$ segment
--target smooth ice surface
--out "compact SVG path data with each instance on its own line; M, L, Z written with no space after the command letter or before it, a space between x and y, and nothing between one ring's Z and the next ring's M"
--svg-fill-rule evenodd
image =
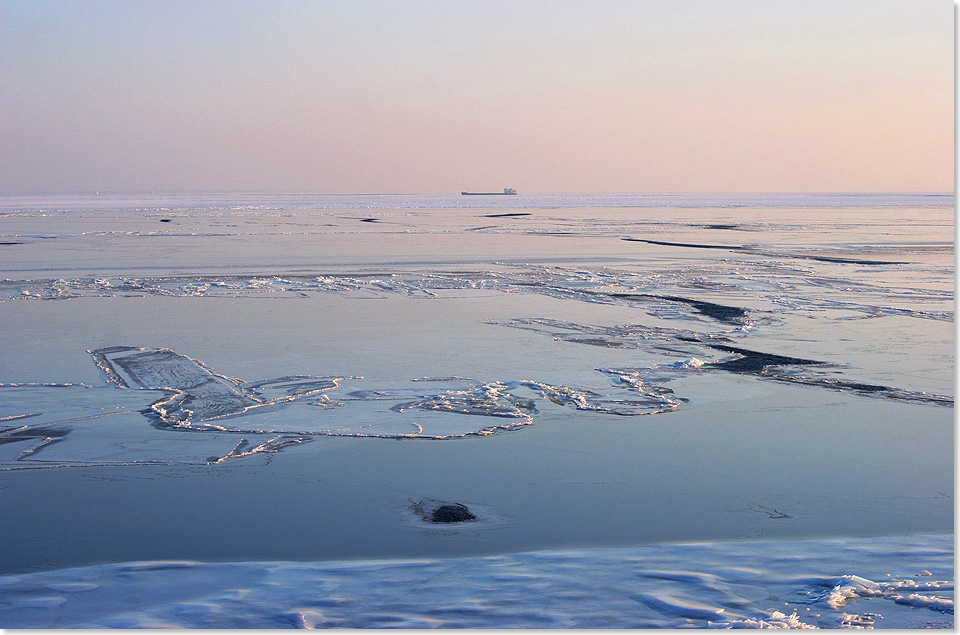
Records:
M11 628L354 628L373 627L420 628L895 628L954 627L953 536L915 536L864 540L682 544L611 549L583 549L505 554L480 558L352 561L309 563L274 562L204 563L184 561L122 563L0 577L0 626Z
M2 198L0 213L0 506L8 511L1 528L0 572L13 574L131 561L243 562L437 558L696 541L867 537L947 533L953 530L954 298L952 197L944 195L522 195L489 201L457 196L239 196ZM717 608L708 597L650 588L628 601L634 611L708 613ZM411 507L467 506L478 518L461 524L424 523ZM793 609L773 604L783 616L754 612L736 618L788 625ZM874 571L843 567L831 573L881 583ZM52 613L63 596L51 593L28 600ZM920 557L917 567L951 578ZM869 610L849 622L867 624Z

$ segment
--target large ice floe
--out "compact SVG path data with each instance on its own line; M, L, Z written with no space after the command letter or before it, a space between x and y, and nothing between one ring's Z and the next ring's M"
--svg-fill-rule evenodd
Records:
M374 627L425 628L948 628L954 627L953 537L939 535L826 541L712 543L542 551L469 558L314 562L253 562L209 563L177 561L119 563L0 577L0 628L351 628Z
M0 384L0 470L48 467L174 463L209 464L270 452L325 436L442 440L495 434L533 424L539 408L555 406L625 417L670 411L679 405L669 391L622 374L605 390L557 385L531 380L484 381L461 377L410 379L414 387L381 387L347 390L340 385L345 382L359 383L364 377L323 377L296 375L249 382L214 372L201 361L165 348L114 346L88 351L110 386L94 387L77 384ZM142 429L147 421L158 431L195 434L158 438Z

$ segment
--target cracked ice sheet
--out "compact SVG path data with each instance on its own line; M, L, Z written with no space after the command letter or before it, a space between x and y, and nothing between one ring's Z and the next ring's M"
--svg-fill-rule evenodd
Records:
M168 392L160 390L149 391L145 390L136 391L124 390L109 386L91 386L79 384L0 384L0 430L22 426L37 428L41 426L75 422L82 419L114 416L120 413L138 412L148 409L151 403L167 396Z
M408 388L363 388L362 378L328 378L297 375L252 382L218 374L199 360L165 349L113 345L88 352L112 386L96 388L79 385L0 385L0 420L11 424L0 430L0 445L11 446L0 454L0 470L146 464L211 464L277 450L325 436L437 440L484 436L532 425L542 409L569 407L583 411L622 416L656 414L674 409L680 403L642 384L620 376L619 384L600 392L530 381L482 382L465 378L421 378ZM228 435L238 435L237 445L230 451L211 454L213 445ZM147 407L141 402L130 409L116 403L149 395L154 399ZM147 435L146 425L171 433L165 450L164 435ZM339 394L341 381L360 382L360 388ZM202 452L205 460L198 459L195 452Z
M0 423L3 427L0 439L0 471L35 468L127 466L141 464L162 465L207 464L211 457L221 458L237 446L239 436L163 431L151 427L144 414L153 402L168 396L169 392L152 390L126 390L113 387L93 387L78 385L0 385ZM265 435L249 434L248 439L269 438Z
M158 224L155 216L134 219L137 227L110 227L118 218L52 218L44 223L74 225L76 236L33 238L45 228L23 229L24 243L3 247L8 278L81 280L79 284L26 286L23 291L86 295L68 300L2 302L3 382L102 382L84 350L119 344L168 348L202 360L221 373L250 380L302 373L320 376L364 375L372 388L406 388L413 377L463 375L489 382L507 378L607 389L610 381L593 369L644 368L701 357L703 345L669 354L581 345L490 324L534 316L605 327L638 323L708 333L728 329L681 301L589 295L586 291L674 296L767 313L751 332L726 333L744 349L850 364L851 379L938 393L952 392L952 211L865 210L571 210L498 220L427 209L392 212L261 214L178 214L177 223ZM700 372L672 380L670 386L691 401L655 417L625 418L545 404L540 422L512 433L452 442L409 443L371 439L328 439L282 449L271 462L248 458L209 465L112 467L6 472L0 490L3 507L25 511L1 530L4 543L18 546L0 555L5 570L145 558L297 559L478 553L577 544L633 544L682 539L719 539L948 531L952 524L952 414L948 409L896 403L739 376ZM406 531L394 510L422 497L489 505L513 522L493 534L439 536ZM872 267L621 241L649 234L661 242L763 243L765 251L901 261L912 265ZM143 434L192 442L216 438L211 431L189 436L145 427ZM944 243L927 253L900 242L916 240ZM339 411L387 407L389 402L356 402ZM704 229L706 222L739 225L739 230ZM66 441L49 445L34 456L70 448ZM494 224L502 226L458 235L459 228ZM363 224L356 219L376 215L384 222ZM234 450L235 435L219 452Z

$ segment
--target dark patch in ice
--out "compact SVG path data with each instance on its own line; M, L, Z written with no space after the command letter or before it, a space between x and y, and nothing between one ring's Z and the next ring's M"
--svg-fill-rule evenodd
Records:
M774 372L770 369L794 366L830 366L828 362L765 353L722 344L706 344L709 348L737 354L737 358L705 364L703 368L724 370L730 372L755 375L777 381L839 391L852 392L866 396L937 405L952 406L954 401L951 397L914 391L888 386L855 381L820 375L800 375L782 372Z
M718 245L712 244L704 244L684 243L633 238L623 237L623 241L638 242L656 245L692 248L729 250L740 251L747 249L746 247L742 246Z
M908 390L889 386L870 384L827 377L783 375L773 375L770 379L783 382L831 390L851 392L864 396L916 403L953 407L954 399L948 396Z
M771 519L789 519L793 517L776 509L760 505L756 505L749 508L752 511L767 515Z
M380 219L371 217L372 218L367 218L359 219L359 222L374 223L380 222Z
M158 220L160 221L158 222L167 223L172 222L172 219L163 218Z
M470 512L467 506L457 503L452 505L445 505L434 510L430 516L430 521L440 523L463 522L476 519L476 516Z
M71 432L71 428L57 427L51 427L44 424L33 428L26 427L18 429L10 429L0 432L0 445L17 442L34 441L33 445L22 451L16 461L31 460L41 450L61 441Z
M511 213L507 213L491 214L483 215L484 217L495 218L514 217L525 216L529 216L533 213L523 212L512 212Z
M717 369L740 374L751 374L775 381L846 392L852 392L864 396L953 407L954 399L947 396L914 391L888 386L867 383L820 375L801 375L784 372L775 372L771 369L795 366L830 366L826 362L765 353L722 344L705 344L711 348L725 352L736 353L738 357L728 360L704 364L705 369Z
M600 338L581 338L571 337L566 339L573 342L596 346L612 348L622 348L628 345L622 342L618 342Z
M698 226L706 229L725 230L734 230L739 229L739 225L727 224L707 224L705 225Z
M470 512L467 506L458 503L450 505L444 505L436 509L430 514L429 519L431 522L442 523L462 522L475 520L476 516Z
M16 461L31 460L41 450L61 441L70 433L71 429L62 427L58 428L41 425L34 428L8 429L0 433L0 445L31 440L35 442L32 446L22 451Z
M780 253L764 251L748 246L685 243L624 237L623 241L638 242L656 245L706 249L715 249L744 252L762 256L801 259L843 264L876 265L902 265L911 263L903 261L867 260L841 257L821 256L806 254ZM726 229L733 229L735 226L705 226L709 228Z
M25 427L21 428L8 429L0 431L0 444L22 441L25 439L35 439L58 438L64 437L70 432L70 428L38 427L34 428L29 428Z
M724 343L730 341L727 337L717 334L704 334L686 330L630 324L614 326L585 325L546 318L521 318L493 324L532 331L553 337L558 340L601 347L640 349L689 355L692 347L669 346L670 342L700 345L723 352L736 354L733 358L712 362L694 359L658 368L635 369L597 369L608 374L631 378L637 382L635 388L645 395L665 394L667 389L647 383L653 381L667 381L679 372L719 370L812 387L851 392L864 396L947 406L954 405L951 397L822 375L799 375L783 370L791 367L832 366L827 362L751 350ZM672 395L670 401L675 406L684 399Z
M666 295L651 295L653 297L689 305L698 313L724 323L735 324L745 324L748 320L748 312L745 308L723 305L705 301Z
M447 503L439 501L421 500L411 505L411 510L428 522L437 523L462 523L477 520L477 516L469 510L467 506L461 503Z
M8 246L13 245L19 245L24 243L17 241L0 241L0 245Z
M158 571L176 570L189 569L198 566L198 562L186 561L161 561L159 562L148 561L144 562L136 562L117 565L120 572L135 572Z
M748 322L748 311L744 308L718 304L711 302L670 295L626 293L608 293L604 295L614 298L642 300L649 298L665 300L685 304L693 308L695 312L723 323L742 325Z
M738 358L706 364L706 366L736 373L761 375L766 374L769 367L792 366L825 365L825 363L814 360L805 359L759 352L722 344L706 344L711 348L725 352L738 354Z
M893 261L871 260L837 257L820 256L810 255L785 254L786 257L812 260L833 263L849 264L872 265L903 265L911 263L904 261ZM764 254L767 255L774 255L772 254Z

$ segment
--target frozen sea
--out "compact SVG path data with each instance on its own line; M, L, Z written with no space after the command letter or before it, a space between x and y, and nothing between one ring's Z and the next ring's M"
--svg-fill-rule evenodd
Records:
M547 194L510 196L193 194L0 198L0 628L43 627L671 627L953 627L954 417L954 211L952 194L734 195Z

